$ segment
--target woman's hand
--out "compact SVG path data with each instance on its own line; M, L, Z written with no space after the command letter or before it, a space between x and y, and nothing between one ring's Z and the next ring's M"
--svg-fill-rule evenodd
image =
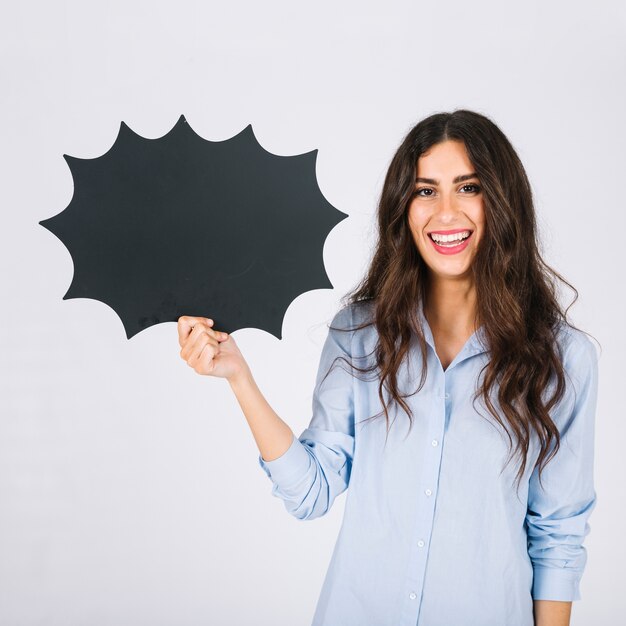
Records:
M229 379L245 371L247 364L234 339L229 334L212 329L213 320L202 317L182 316L178 320L178 327L179 343L181 347L180 355L183 360L199 374L220 377Z

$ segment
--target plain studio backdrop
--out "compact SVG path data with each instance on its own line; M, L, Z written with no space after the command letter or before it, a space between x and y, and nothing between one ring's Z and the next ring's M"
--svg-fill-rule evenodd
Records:
M596 434L595 478L598 501L586 542L588 562L581 585L582 600L574 603L572 625L614 625L624 616L624 418L623 401L624 307L626 10L623 2L422 2L149 2L3 2L0 24L2 112L0 266L2 297L0 333L0 625L231 625L304 626L309 625L342 519L345 495L340 496L327 516L305 523L288 515L259 465L257 447L226 380L197 375L180 357L175 322L155 325L127 341L120 319L111 308L93 299L62 300L74 274L70 254L57 238L37 223L64 210L73 195L73 180L62 154L85 158L99 157L112 146L122 120L143 137L160 138L184 114L195 131L210 141L230 138L250 123L263 148L278 155L294 155L318 149L316 174L324 196L348 217L330 232L323 249L325 267L334 288L310 291L293 300L283 320L283 340L251 327L233 333L269 403L298 435L309 424L315 372L328 324L342 297L360 278L372 253L376 203L391 156L410 127L430 113L468 107L490 116L511 140L526 167L535 194L544 258L578 288L581 297L570 311L573 320L602 343Z

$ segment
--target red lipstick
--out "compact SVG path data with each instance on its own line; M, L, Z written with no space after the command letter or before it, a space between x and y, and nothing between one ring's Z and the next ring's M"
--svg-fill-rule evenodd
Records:
M461 232L468 231L472 232L472 230L468 228L459 228L461 229L444 230L440 230L430 231L426 234L439 234L443 235L454 234Z
M450 245L449 241L447 245L441 245L434 241L430 236L428 237L437 252L446 255L453 255L462 252L468 245L473 233L470 229L454 229L456 230L442 231L431 231L432 233L445 235L448 234L454 234L460 232L469 231L470 235L464 240L455 245Z

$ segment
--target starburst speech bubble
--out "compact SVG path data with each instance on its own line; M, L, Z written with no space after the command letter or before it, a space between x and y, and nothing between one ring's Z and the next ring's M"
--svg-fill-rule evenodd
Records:
M315 175L317 150L291 156L274 155L261 147L249 125L229 140L209 141L196 134L182 115L173 128L161 138L147 139L135 133L123 121L113 147L97 158L85 159L64 155L74 180L74 195L64 211L39 223L60 239L71 255L74 266L73 280L63 299L84 298L96 299L110 306L121 319L128 339L154 324L177 320L182 314L213 318L215 328L229 333L244 327L263 329L280 339L285 311L295 298L306 291L333 287L325 271L322 255L324 242L331 229L348 216L331 205L322 194Z

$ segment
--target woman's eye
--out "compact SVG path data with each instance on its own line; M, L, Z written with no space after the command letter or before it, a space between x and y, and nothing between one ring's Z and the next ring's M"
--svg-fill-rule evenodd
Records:
M422 192L431 192L431 193L426 194L426 196L430 196L431 195L432 191L432 189L428 188L420 188L415 191L415 195L425 195L421 193Z
M469 188L474 191L476 192L480 191L480 187L478 185L474 184L467 184L462 187L462 189L466 189Z
M418 188L414 193L414 195L424 197L430 197L434 194L434 190L431 188ZM481 188L475 184L466 184L461 187L461 190L464 190L464 193L476 193L480 192Z

